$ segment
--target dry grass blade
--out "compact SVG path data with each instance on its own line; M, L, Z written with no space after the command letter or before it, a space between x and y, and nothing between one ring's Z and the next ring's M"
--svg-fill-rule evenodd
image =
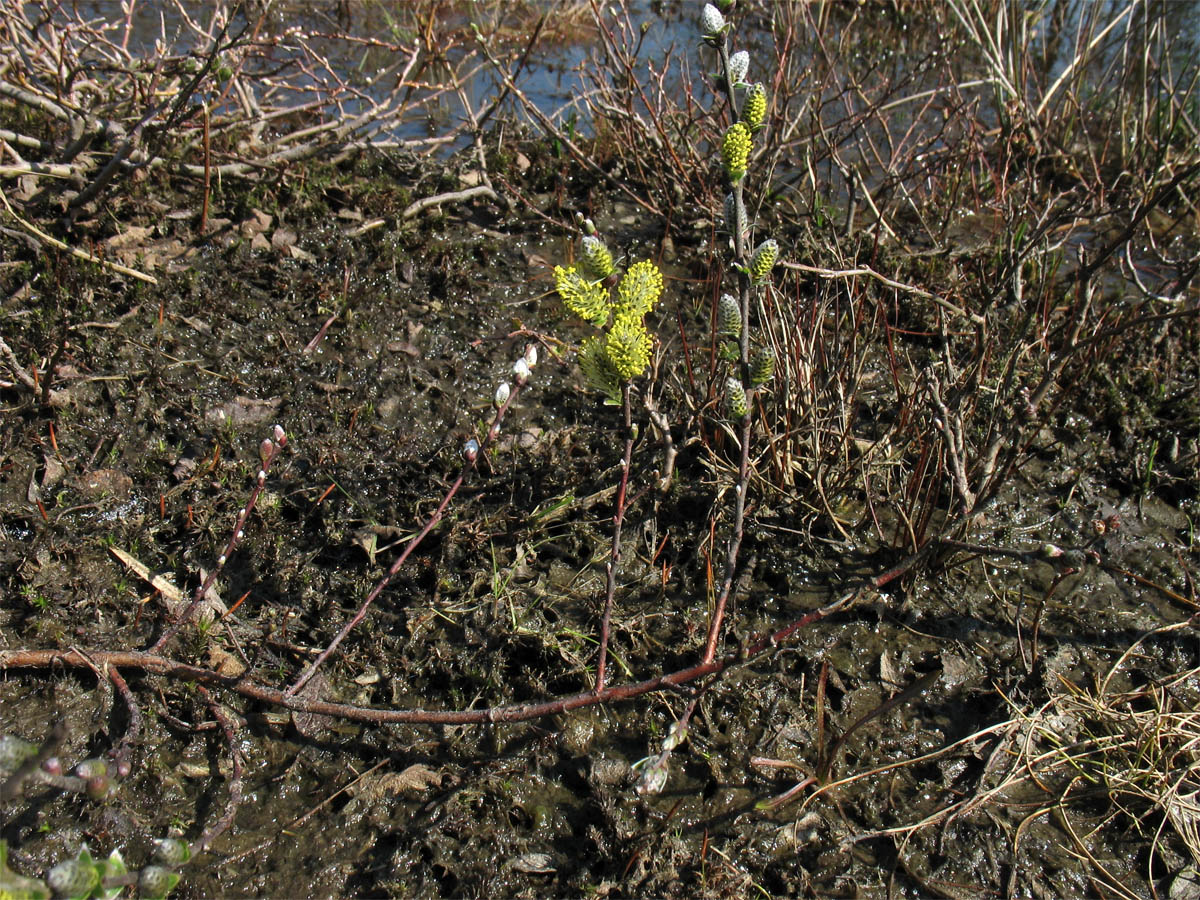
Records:
M1130 677L1121 671L1139 645L1152 635L1160 635L1190 624L1185 622L1154 631L1131 646L1093 689L1069 685L1052 703L1027 719L1028 739L1022 751L1028 776L1047 788L1055 782L1064 783L1057 818L1084 858L1090 861L1110 889L1121 880L1097 862L1068 819L1076 797L1103 795L1114 810L1133 823L1155 822L1152 856L1161 856L1167 846L1175 853L1186 852L1194 865L1200 865L1200 712L1196 711L1199 666L1144 685L1116 689L1116 684Z

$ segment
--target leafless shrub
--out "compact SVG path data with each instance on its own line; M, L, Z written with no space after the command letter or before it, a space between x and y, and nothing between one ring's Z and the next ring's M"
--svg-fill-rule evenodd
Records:
M228 2L198 5L176 2L153 24L135 2L124 3L108 18L88 17L76 4L47 0L36 4L7 2L0 9L0 96L10 107L34 111L42 125L36 134L13 128L0 129L6 149L1 171L9 176L23 172L70 179L69 207L76 210L96 198L114 182L145 168L165 166L208 183L215 177L255 177L318 155L337 156L368 148L385 151L440 148L456 144L479 120L457 108L466 88L487 69L476 46L475 29L489 28L493 52L508 56L523 33L516 13L495 3L472 18L439 0L402 5L391 11L382 4L357 7L353 18L338 20L335 11L288 3L257 6Z

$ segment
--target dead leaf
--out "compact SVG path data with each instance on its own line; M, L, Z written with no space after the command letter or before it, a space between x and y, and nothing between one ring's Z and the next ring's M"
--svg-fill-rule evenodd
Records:
M883 684L890 688L897 689L903 687L899 669L893 660L889 649L885 649L880 657L880 677Z
M227 422L237 426L260 424L274 417L282 402L281 398L276 397L263 400L241 396L237 396L232 400L218 407L210 408L205 414L204 419L207 424L220 425Z
M270 229L273 223L273 217L258 209L251 209L249 218L240 223L239 228L243 237L252 238Z
M297 242L298 238L297 234L293 231L282 227L275 230L271 238L271 244L274 249L281 250L292 246Z
M292 722L298 733L302 736L309 739L317 739L332 726L334 720L330 717L300 710L292 710ZM328 688L328 682L323 673L317 671L304 685L296 695L310 700L325 700Z
M423 793L432 787L440 787L446 776L420 763L416 763L409 766L399 773L384 773L364 779L358 783L354 789L354 794L370 804L386 796L407 795Z
M18 190L10 195L23 203L32 199L36 194L39 188L38 185L39 178L31 174L21 176L18 180Z
M153 234L154 230L153 226L128 226L125 231L107 239L104 243L109 250L118 250L126 248L143 246Z
M26 499L28 503L36 506L41 500L41 490L37 483L35 470L31 469L29 473L29 477L26 492Z
M389 341L386 347L389 352L400 353L404 353L414 358L421 357L421 350L408 341Z
M526 853L513 858L507 862L507 866L518 872L529 874L548 874L556 871L551 855L544 853Z
M44 470L41 485L44 489L49 489L61 481L65 474L66 470L62 464L55 456L48 454L44 454Z
M193 329L202 334L211 336L212 332L212 326L205 321L197 318L186 316L180 316L180 321L186 324Z
M110 553L138 577L147 582L161 594L167 602L169 608L171 603L179 604L183 603L183 594L166 576L158 574L151 575L149 567L118 547L109 547Z
M213 644L209 647L207 656L210 668L223 675L234 677L241 676L246 670L246 666L238 657Z
M412 535L410 533L396 526L380 525L370 525L356 530L353 534L353 541L367 553L371 563L375 564L376 554L380 552L379 539L383 538L389 541L396 541Z
M111 469L97 469L69 481L71 486L86 496L93 498L108 496L122 497L129 493L133 483L131 477L119 470Z

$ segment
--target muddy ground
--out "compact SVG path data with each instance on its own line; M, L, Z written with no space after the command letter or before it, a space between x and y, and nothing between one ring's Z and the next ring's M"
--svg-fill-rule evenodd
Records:
M145 649L165 619L163 596L115 550L190 592L221 551L258 470L258 444L278 422L291 437L217 586L229 617L175 638L168 652L201 665L244 667L265 684L286 685L350 615L459 470L458 447L489 418L491 392L530 341L543 358L484 468L327 667L321 696L369 706L468 709L572 693L589 687L618 454L617 412L581 389L568 344L581 336L550 292L549 264L569 257L572 235L520 207L475 200L399 223L408 199L454 186L456 162L433 180L417 161L368 156L338 167L320 164L269 183L218 187L207 233L199 234L196 198L158 180L113 197L72 238L158 276L156 287L82 263L6 227L0 239L0 332L22 362L53 369L52 400L15 384L0 391L0 651L36 648ZM217 691L237 725L244 793L231 828L186 867L173 896L1063 896L1197 896L1183 824L1114 790L1099 735L1114 722L1054 705L1073 691L1085 695L1145 633L1192 616L1197 562L1196 322L1130 339L1111 369L1060 407L972 539L1005 548L1090 547L1075 573L1047 561L957 554L881 591L726 674L709 692L662 795L639 796L631 764L653 752L686 701L672 692L520 725L465 727L370 726L300 718ZM203 696L189 682L125 670L144 720L130 772L103 803L32 785L1 814L13 869L35 875L86 845L142 866L154 839L173 832L194 841L227 808L231 750ZM647 492L662 455L642 429L616 615L614 679L635 680L695 662L707 623L709 517L717 509L715 568L723 555L730 470L714 426L711 443L684 440L671 493ZM746 557L755 560L733 609L731 639L780 626L905 557L882 539L866 504L840 511L848 534L815 525L809 498L771 488L753 509ZM129 727L127 705L88 671L10 669L0 684L0 731L39 741L65 721L64 761L107 753ZM557 178L533 141L513 177L556 220L585 207L624 249L662 259L659 227ZM1162 684L1182 710L1200 698L1199 664L1196 632L1185 626L1143 639L1115 676L1121 691ZM699 302L687 237L674 236L667 299L657 321L665 354L680 354L679 328L703 346L708 308ZM1161 393L1139 404L1117 402L1137 365L1154 367ZM764 806L809 775L850 782ZM1076 765L1023 766L1057 743L1080 751ZM1190 791L1200 789L1186 753L1165 767ZM663 365L664 404L681 390Z

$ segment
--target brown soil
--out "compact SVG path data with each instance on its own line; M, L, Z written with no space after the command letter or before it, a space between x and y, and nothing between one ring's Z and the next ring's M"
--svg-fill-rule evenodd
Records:
M278 422L291 438L217 587L225 606L244 600L222 624L184 630L169 652L202 665L240 667L239 646L262 683L286 685L354 610L459 469L458 447L489 418L492 390L528 341L539 342L544 359L482 471L326 668L319 695L362 705L462 710L572 693L589 687L617 463L616 412L581 390L566 342L579 336L549 292L546 263L568 257L571 236L487 202L396 224L415 170L371 160L341 171L322 168L249 193L232 184L214 198L212 233L198 236L190 198L150 185L68 235L160 274L154 288L3 234L0 332L23 362L53 360L55 406L16 386L0 390L0 648L145 649L164 621L162 594L113 555L119 549L189 593L220 552L259 467L257 445ZM1138 897L1179 887L1192 862L1184 841L1154 805L1120 801L1104 777L1104 757L1025 778L1017 760L1055 734L1075 748L1108 720L1062 714L1041 732L1028 719L1066 690L1089 691L1144 633L1191 616L1195 565L1196 332L1194 323L1124 352L1172 355L1177 367L1159 373L1163 402L1120 411L1101 378L1062 408L975 536L981 543L1035 549L1045 542L1093 549L1073 575L1050 563L957 554L729 672L709 691L662 795L638 796L631 765L656 749L685 700L670 693L526 724L483 727L373 727L300 717L216 692L236 723L245 792L232 827L185 868L175 896L931 896L1090 896L1117 881ZM193 840L224 812L231 784L230 747L203 696L187 681L124 671L145 721L129 774L102 804L35 786L1 813L13 869L35 875L87 844L97 856L118 847L131 867L145 863L153 840L174 830ZM635 680L695 662L707 623L707 559L719 567L728 512L717 520L717 551L707 544L709 513L726 502L730 473L713 468L723 451L685 443L671 494L641 493L628 518L614 639L615 679ZM851 540L817 527L802 496L767 489L753 512L745 558L756 560L731 616L732 638L776 628L904 556L875 537L867 508L846 513ZM64 720L67 762L113 750L130 722L122 698L87 671L9 671L0 687L0 731L39 741ZM1146 639L1117 677L1124 691L1164 682L1197 666L1197 641L1190 627ZM666 348L678 354L676 315L701 343L706 325L677 280L658 323ZM656 252L655 237L607 209L602 219L635 254ZM812 774L851 782L766 809L763 804ZM644 436L635 451L635 493L652 484L660 450ZM556 215L552 179L531 150L530 194ZM1195 675L1170 687L1182 705L1196 702ZM1097 538L1092 523L1116 514L1121 528ZM359 223L379 217L387 224L351 237ZM913 761L982 731L939 757ZM1150 438L1165 450L1147 464Z

